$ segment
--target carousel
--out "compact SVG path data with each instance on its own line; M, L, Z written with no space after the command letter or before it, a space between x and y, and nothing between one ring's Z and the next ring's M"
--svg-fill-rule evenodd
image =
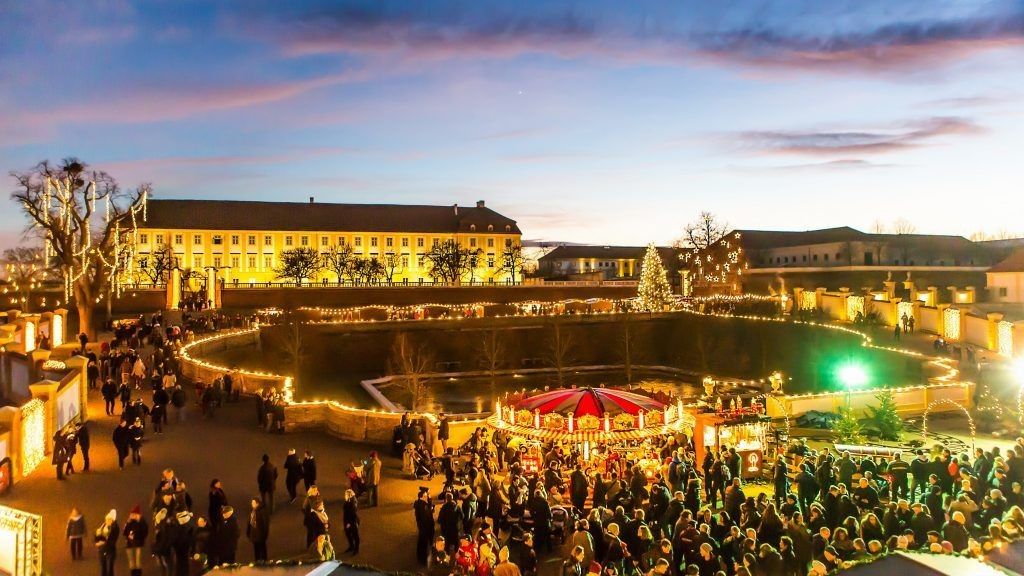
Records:
M486 421L489 426L502 431L525 446L534 447L544 444L571 445L587 460L606 457L610 453L631 453L638 456L647 451L652 439L677 434L691 435L695 419L684 411L682 400L666 394L608 388L583 387L542 392L507 395L496 403L495 413ZM525 459L527 470L533 468L532 459Z

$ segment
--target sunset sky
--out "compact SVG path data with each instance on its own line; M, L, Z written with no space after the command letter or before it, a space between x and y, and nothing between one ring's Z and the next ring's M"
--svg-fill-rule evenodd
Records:
M616 244L667 242L700 210L711 210L737 228L800 229L845 225L869 229L875 220L909 219L922 232L969 234L977 230L1024 232L1024 0L983 2L922 0L587 2L378 1L322 3L270 1L0 2L0 169L24 170L41 160L77 156L131 187L148 180L159 198L208 198L375 203L470 204L479 199L519 222L525 238ZM0 211L0 247L16 243L25 223L12 202Z

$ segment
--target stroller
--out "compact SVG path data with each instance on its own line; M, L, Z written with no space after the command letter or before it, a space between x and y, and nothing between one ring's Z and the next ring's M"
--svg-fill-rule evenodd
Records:
M577 518L572 508L563 506L555 506L551 508L552 519L551 517L551 535L553 539L557 539L558 544L564 544L567 537L573 530Z

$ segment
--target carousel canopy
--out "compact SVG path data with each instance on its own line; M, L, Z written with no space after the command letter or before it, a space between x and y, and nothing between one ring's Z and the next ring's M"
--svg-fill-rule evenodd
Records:
M650 397L622 390L585 387L587 388L561 389L532 396L524 399L514 407L518 410L538 411L542 415L552 413L564 415L574 414L577 419L586 415L602 418L607 414L612 417L623 413L636 416L640 410L647 412L665 410L665 404Z

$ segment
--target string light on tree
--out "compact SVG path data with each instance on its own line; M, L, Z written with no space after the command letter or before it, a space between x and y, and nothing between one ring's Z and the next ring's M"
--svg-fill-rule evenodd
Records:
M640 279L638 286L637 300L640 311L661 311L672 299L671 287L667 279L666 271L656 248L652 242L648 247L643 260Z

